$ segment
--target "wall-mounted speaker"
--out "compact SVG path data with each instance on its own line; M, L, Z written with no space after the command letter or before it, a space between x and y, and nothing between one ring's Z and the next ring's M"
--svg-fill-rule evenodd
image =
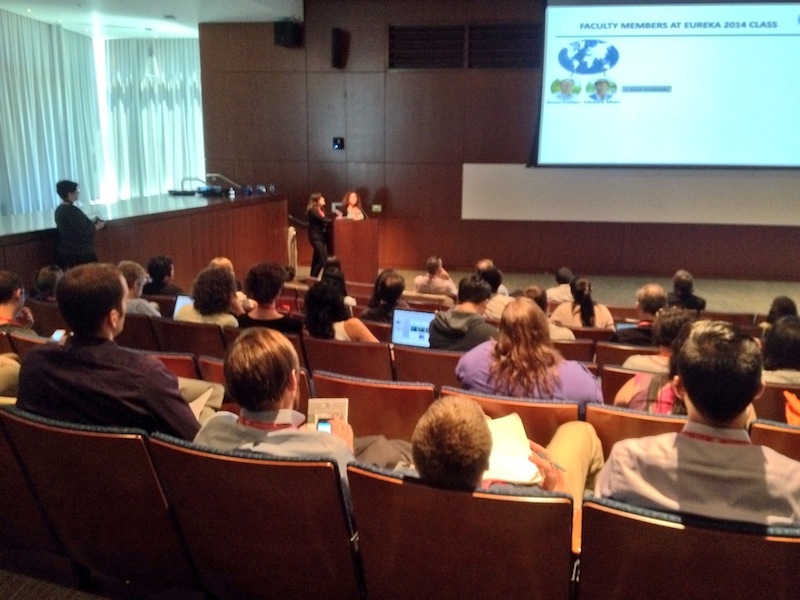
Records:
M298 48L303 46L303 24L293 21L280 21L274 23L274 43L278 46L293 48Z
M350 33L340 28L332 28L331 63L332 67L338 69L343 69L346 67L349 53L350 39Z

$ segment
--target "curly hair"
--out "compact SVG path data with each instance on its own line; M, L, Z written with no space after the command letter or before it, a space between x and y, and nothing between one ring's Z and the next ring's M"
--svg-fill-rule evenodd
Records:
M305 320L306 328L313 337L329 339L334 338L333 323L347 320L350 316L341 295L332 287L318 283L309 289L305 297L305 304L306 316Z
M233 275L228 269L209 267L200 272L195 279L193 285L193 297L195 309L202 315L206 316L229 312L231 297L236 291L236 284Z
M537 392L545 397L552 394L557 377L554 367L563 360L561 354L552 346L547 318L539 306L532 300L526 297L520 297L511 301L504 310L500 321L498 338L493 350L490 371L498 393L513 396L529 396Z

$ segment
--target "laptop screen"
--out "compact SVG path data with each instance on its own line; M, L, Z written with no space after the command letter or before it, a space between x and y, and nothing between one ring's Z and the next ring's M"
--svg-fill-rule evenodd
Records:
M625 321L623 322L619 322L615 323L615 330L618 331L625 329L627 329L634 328L638 326L638 322L633 322Z
M175 305L173 313L173 320L180 309L187 304L192 304L193 302L192 297L187 295L177 295Z
M429 326L435 315L434 312L412 310L396 308L393 312L391 339L392 343L395 344L428 348L429 346Z

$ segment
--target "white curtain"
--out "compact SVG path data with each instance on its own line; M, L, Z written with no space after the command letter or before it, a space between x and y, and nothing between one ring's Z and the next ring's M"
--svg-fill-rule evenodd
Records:
M109 122L109 142L113 152L111 171L116 177L113 183L115 196L121 199L162 194L171 189L180 189L182 177L204 177L205 170L199 47L197 39L161 40L113 40L106 42L106 52Z
M0 10L0 165L0 216L51 211L59 202L55 192L55 183L62 178L80 182L84 199L97 198L101 174L104 169L100 135L97 89L91 38Z

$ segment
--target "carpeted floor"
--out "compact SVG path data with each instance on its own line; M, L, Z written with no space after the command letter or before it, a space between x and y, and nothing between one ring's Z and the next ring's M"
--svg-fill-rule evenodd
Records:
M12 572L0 569L0 599L5 600L98 600L106 597L88 594L77 590L36 579Z

